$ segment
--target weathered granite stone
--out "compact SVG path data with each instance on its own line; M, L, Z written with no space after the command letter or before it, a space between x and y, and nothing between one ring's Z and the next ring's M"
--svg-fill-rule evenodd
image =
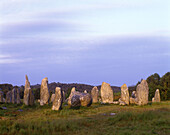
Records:
M149 88L147 83L146 80L141 80L143 81L139 84L138 85L136 91L136 100L138 105L144 105L148 104L148 100Z
M3 97L4 95L3 91L0 90L0 103L4 102L3 101Z
M119 103L119 101L113 101L112 104L114 104L118 105Z
M17 100L17 91L15 87L12 91L12 103L15 104Z
M50 100L51 104L53 102L55 98L55 94L52 94Z
M97 87L96 86L92 88L94 89L91 90L91 92L93 103L97 103L98 101L99 95L99 91Z
M130 97L130 104L137 104L136 99L137 98Z
M79 101L76 102L75 100L78 98L79 95L79 100L80 100L81 106L90 106L92 103L92 98L90 94L88 93L82 93L74 90L76 89L73 88L68 99L68 105L72 106L73 108L72 103L72 98L74 95L78 95L76 97L75 96L73 101L75 102L78 103Z
M48 87L48 78L47 77L43 79L41 83L40 96L40 104L41 106L45 104L48 104L49 102L50 95Z
M33 105L34 103L34 95L32 89L31 91L30 83L28 79L28 78L27 74L25 77L26 79L25 84L24 97L24 104L27 105Z
M73 95L71 99L71 107L74 107L72 108L76 107L80 107L81 105L80 96L78 95Z
M61 110L62 109L63 97L63 93L60 87L56 87L55 92L55 98L53 102L52 110Z
M136 91L133 91L131 96L132 98L136 98Z
M128 88L126 84L125 84L121 86L121 98L119 100L120 105L129 105L129 93Z
M6 95L6 103L11 103L12 101L12 91L8 91Z
M152 102L160 102L160 93L158 88L155 92L155 96L152 98Z
M20 96L20 89L17 89L16 92L17 96L16 101L17 104L20 104L21 103Z
M112 103L114 98L113 97L113 91L110 85L111 84L109 84L105 82L103 82L101 88L101 94L102 102L105 103Z

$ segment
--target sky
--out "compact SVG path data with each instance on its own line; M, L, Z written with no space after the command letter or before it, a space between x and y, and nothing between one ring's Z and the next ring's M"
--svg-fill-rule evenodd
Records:
M27 74L31 84L40 84L43 78L48 77L49 83L53 82L70 83L81 83L95 85L100 85L104 81L115 86L120 86L125 83L129 86L134 85L142 79L147 79L148 76L156 72L161 76L170 71L170 0L82 0L1 0L0 3L0 84L5 83L9 83L15 85L25 85L25 75Z

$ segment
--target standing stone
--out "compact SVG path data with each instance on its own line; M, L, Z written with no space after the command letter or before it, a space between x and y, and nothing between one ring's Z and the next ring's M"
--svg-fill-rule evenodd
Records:
M72 106L71 105L71 99L73 95L73 93L76 91L74 86L71 90L71 92L68 98L68 105Z
M146 80L141 80L143 81L139 84L138 85L136 91L136 100L138 105L144 105L148 104L148 100L149 88Z
M26 78L25 84L24 97L24 104L27 105L33 105L34 103L34 95L32 89L31 91L30 83L28 79L27 75L25 76Z
M63 101L63 93L60 87L56 87L55 92L55 98L53 102L52 110L61 110Z
M15 87L12 91L12 103L15 104L17 100L17 92Z
M109 84L105 82L103 82L101 88L101 94L102 102L105 103L112 103L114 98L113 97L113 91L110 85L111 84Z
M96 86L92 88L94 89L91 90L91 92L93 103L97 103L98 102L99 92L98 88Z
M4 102L3 101L3 95L4 95L3 91L0 90L0 103Z
M87 90L84 90L84 93L88 93Z
M131 98L136 98L136 91L133 91L131 96L133 97Z
M52 94L50 100L51 104L53 102L55 98L55 94Z
M8 91L6 95L6 103L11 103L12 101L12 91Z
M129 93L128 88L126 84L125 84L121 86L121 98L119 99L120 105L129 105Z
M71 107L74 107L72 108L76 107L80 107L81 105L80 96L78 95L73 95L71 99Z
M158 88L155 92L155 96L152 98L152 102L160 102L160 93Z
M40 96L40 104L41 106L45 104L48 104L49 102L50 95L48 87L48 78L47 77L43 79L41 83Z
M16 103L19 104L21 103L20 96L20 89L18 89L16 90L17 96Z

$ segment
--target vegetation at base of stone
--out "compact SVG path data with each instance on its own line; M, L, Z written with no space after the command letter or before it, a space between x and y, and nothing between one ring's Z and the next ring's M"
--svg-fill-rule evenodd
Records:
M63 110L59 111L51 111L51 105L40 106L38 102L33 106L18 105L12 104L0 104L0 108L3 107L7 107L7 110L0 110L0 134L3 135L40 135L38 134L45 135L66 135L70 134L79 135L111 135L109 134L116 135L128 135L132 134L139 135L153 135L157 134L162 135L166 135L170 134L170 119L169 115L170 111L170 101L163 101L165 102L151 104L144 106L124 106L105 104L107 105L99 104L93 104L89 107L80 107L80 109L69 109L69 107L63 105ZM109 115L112 113L116 113L116 115Z
M160 91L161 100L170 100L170 72L167 72L166 74L161 77L160 78L159 74L156 73L148 77L146 81L147 81L149 88L149 100L152 100L153 96L154 97L156 89L159 89ZM140 83L139 81L138 84L136 86Z

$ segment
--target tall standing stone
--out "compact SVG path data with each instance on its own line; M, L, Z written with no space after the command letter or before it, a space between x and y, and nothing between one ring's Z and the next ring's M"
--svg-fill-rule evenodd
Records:
M155 92L155 96L152 98L152 102L160 102L160 93L158 88Z
M119 99L120 105L129 105L129 93L128 88L126 84L123 84L121 87L121 98Z
M52 109L53 110L61 110L62 109L63 97L63 93L60 87L56 87L55 92L55 98L53 102Z
M113 103L113 98L114 100L113 95L113 91L110 85L111 84L109 84L105 82L103 82L101 88L101 94L102 102L105 103Z
M52 94L50 100L51 104L53 102L55 98L55 94Z
M12 91L8 91L6 95L6 103L11 103L12 101Z
M139 84L138 85L136 91L136 100L138 105L144 105L148 104L148 100L149 88L146 80L141 80L143 81Z
M12 91L12 103L15 104L17 100L17 92L15 87Z
M18 89L16 90L17 96L16 103L19 104L21 103L20 96L20 89Z
M0 103L4 102L3 101L3 95L4 95L3 91L0 90Z
M96 86L92 88L94 89L91 90L91 92L93 103L97 103L98 101L99 95L99 91L97 87Z
M41 83L40 96L40 104L41 106L45 104L48 104L49 102L50 95L48 87L48 78L47 77L43 79Z
M74 86L71 90L70 94L68 98L68 105L72 106L71 105L71 99L73 95L76 90L75 91L75 87Z
M31 91L30 83L28 79L28 78L27 74L25 77L26 77L25 85L24 96L24 104L27 105L33 105L34 103L34 95L32 89Z

